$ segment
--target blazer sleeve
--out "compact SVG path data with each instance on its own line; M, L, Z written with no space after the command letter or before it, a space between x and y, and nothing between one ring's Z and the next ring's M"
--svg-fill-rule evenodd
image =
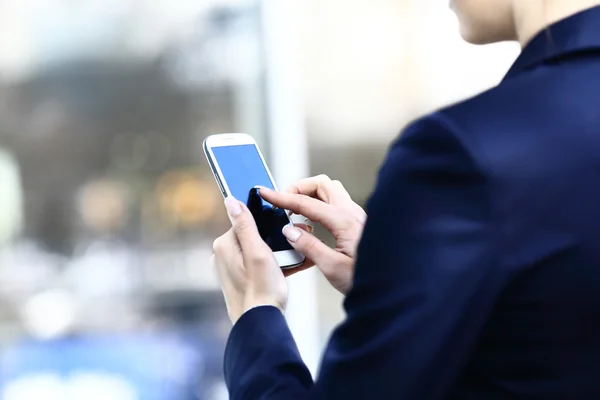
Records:
M379 174L377 186L368 203L368 218L358 252L353 286L344 303L347 318L334 332L326 349L317 381L313 383L299 355L283 316L274 308L257 308L244 315L234 328L229 340L225 363L226 382L232 399L445 399L455 385L507 280L497 264L501 239L492 205L489 183L483 168L473 157L474 151L442 115L435 114L412 124L392 147Z

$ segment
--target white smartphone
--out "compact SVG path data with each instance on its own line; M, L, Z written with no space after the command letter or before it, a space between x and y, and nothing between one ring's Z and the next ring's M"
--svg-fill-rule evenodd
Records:
M296 267L304 262L305 257L293 249L282 233L283 227L292 223L286 211L273 206L261 198L255 186L263 186L277 191L275 183L256 142L250 135L238 133L212 135L204 140L204 150L210 166L219 187L224 197L232 196L246 204L254 216L261 237L271 248L280 267L284 269Z

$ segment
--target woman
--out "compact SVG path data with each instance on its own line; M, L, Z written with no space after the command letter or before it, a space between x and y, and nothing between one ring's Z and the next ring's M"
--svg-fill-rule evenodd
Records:
M455 0L452 5L460 20L462 36L474 44L518 39L524 50L500 85L478 96L413 122L391 147L368 205L369 220L338 183L321 176L299 182L290 192L281 194L260 190L264 199L280 207L290 209L323 224L337 239L336 249L327 248L310 234L295 228L285 228L285 235L293 246L315 262L333 285L347 295L344 305L348 317L331 336L315 383L303 365L282 314L287 300L286 282L267 246L261 241L249 211L234 198L225 201L234 228L215 242L215 261L234 326L225 356L225 377L233 399L600 399L600 183L600 8L598 0Z

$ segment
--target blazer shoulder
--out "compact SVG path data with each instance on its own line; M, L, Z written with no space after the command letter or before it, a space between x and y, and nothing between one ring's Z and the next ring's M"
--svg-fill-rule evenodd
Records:
M456 126L463 134L482 144L489 140L495 146L498 140L513 140L515 135L523 139L523 133L539 131L540 120L551 121L563 118L565 113L565 102L568 94L581 88L589 87L589 83L587 78L578 74L571 68L556 66L549 66L534 70L512 78L504 80L500 84L474 96L441 109L438 113L444 116ZM549 91L557 95L548 96Z
M450 168L460 165L462 169L478 170L479 174L486 175L488 168L485 158L480 156L481 152L476 143L465 131L457 120L442 110L421 117L411 122L403 131L391 148L386 163L401 163L405 169L416 165L418 169L425 164L436 165L441 168Z
M435 113L437 119L443 122L447 129L459 138L479 165L485 165L486 170L495 171L494 174L502 173L505 167L505 163L523 150L524 144L532 144L537 140L528 140L528 136L535 136L540 129L540 119L542 115L548 115L542 109L547 108L560 112L560 105L550 106L542 97L545 92L542 88L548 81L547 74L536 75L519 77L506 81L475 96L441 109ZM516 143L521 143L521 149L515 147Z

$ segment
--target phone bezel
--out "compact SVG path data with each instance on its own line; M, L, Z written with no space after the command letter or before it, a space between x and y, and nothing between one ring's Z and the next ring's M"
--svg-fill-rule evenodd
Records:
M254 145L257 151L269 178L274 189L278 190L272 175L258 144L252 136L242 133L225 133L212 135L206 138L203 145L205 154L212 172L223 196L226 197L232 194L213 153L212 148L217 147L221 147L245 145ZM282 251L273 252L280 268L285 269L293 268L300 265L304 262L305 258L302 254L294 250L286 250ZM293 224L288 215L289 225Z

